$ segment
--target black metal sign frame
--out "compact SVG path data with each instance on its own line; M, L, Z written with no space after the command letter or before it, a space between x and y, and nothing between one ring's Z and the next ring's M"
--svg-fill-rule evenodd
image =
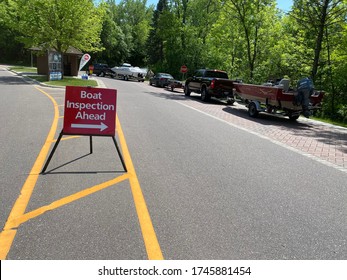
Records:
M79 135L82 136L89 136L90 138L90 142L89 140L90 146L90 154L94 153L93 152L93 149L92 136L107 137L111 137L114 143L118 154L122 164L124 171L127 172L127 169L122 155L116 140L115 137L116 136L110 136L104 135L106 136L98 135ZM60 133L58 138L51 152L50 153L48 158L40 174L45 174L45 172L60 142L63 135L77 135L75 134L67 134L63 132L63 129Z

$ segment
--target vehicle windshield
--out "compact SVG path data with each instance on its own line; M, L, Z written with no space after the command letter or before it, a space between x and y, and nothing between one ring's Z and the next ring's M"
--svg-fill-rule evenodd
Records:
M162 73L162 74L159 75L159 76L164 78L173 79L173 77L169 74Z
M228 76L226 72L216 71L206 71L206 77L219 78L228 79Z

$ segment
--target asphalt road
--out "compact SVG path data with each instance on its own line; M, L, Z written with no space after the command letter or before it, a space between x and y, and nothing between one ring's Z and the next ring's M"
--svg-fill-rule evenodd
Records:
M258 135L237 127L188 104L201 102L194 95L188 99L181 93L174 93L142 83L100 78L105 85L118 90L117 111L119 119L117 138L125 155L128 172L124 172L112 141L109 137L93 137L95 151L89 155L89 137L67 138L61 142L45 174L40 176L32 166L41 167L46 160L37 158L43 146L52 148L53 142L45 140L53 127L55 140L62 127L64 89L40 87L25 83L22 78L0 70L1 163L1 206L0 219L3 229L0 239L10 250L5 254L7 259L154 259L158 258L183 260L188 259L347 259L347 173L294 151ZM33 189L31 193L21 191L28 177ZM225 110L226 105L215 103L212 110ZM51 124L57 119L56 130ZM54 112L54 108L58 109L60 118Z

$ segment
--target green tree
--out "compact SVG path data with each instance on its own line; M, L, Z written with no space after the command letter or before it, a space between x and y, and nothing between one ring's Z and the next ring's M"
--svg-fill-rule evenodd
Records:
M161 65L160 70L162 71L169 72L174 75L177 76L182 62L181 61L182 53L180 31L180 22L176 15L173 12L166 10L161 15L159 18L159 26L157 30L158 36L162 43L162 48L164 59L160 63Z
M153 13L152 20L150 26L149 35L147 39L147 45L146 43L147 49L148 63L153 66L154 65L164 60L164 51L163 40L159 37L162 37L158 34L159 24L159 19L161 14L168 9L168 7L167 0L159 0L157 4L156 8Z
M117 6L115 0L109 0L105 2L106 12L103 21L101 35L100 33L101 44L103 47L103 51L94 53L93 57L95 61L100 62L107 62L111 67L117 65L118 65L127 60L130 55L130 51L127 45L123 31L120 26L118 26L116 21L117 15Z
M254 82L255 74L255 70L260 54L268 49L267 43L270 38L269 38L268 34L274 34L271 31L271 22L275 14L275 0L258 0L254 1L234 0L226 0L226 6L229 10L237 19L243 33L243 40L245 44L246 54L249 71L248 79Z
M11 20L10 15L7 10L7 0L0 0L0 31L1 29L0 36L0 58L1 62L10 63L29 63L28 56L23 44L15 40L16 35L17 37L17 32L11 28L7 23Z
M321 59L321 55L324 42L328 33L326 33L327 28L334 26L334 25L342 23L346 14L346 6L343 0L325 0L321 1L303 0L294 0L293 10L290 15L296 20L304 34L307 43L307 47L313 51L313 56L311 74L312 79L316 81Z
M276 8L273 1L225 1L217 20L214 20L214 24L208 37L208 45L207 49L211 50L210 56L216 61L211 65L218 65L229 72L230 76L234 78L239 78L247 82L252 82L259 83L271 79L283 76L279 66L281 62L279 58L281 53L278 47L279 42L282 38L281 29L280 14Z
M118 5L116 11L116 17L115 19L116 23L121 29L124 35L124 39L129 52L128 62L132 64L137 66L141 66L145 64L146 52L146 47L147 39L149 32L151 17L153 11L151 7L149 8L146 7L147 0L122 0Z
M220 2L215 0L196 0L188 2L187 15L187 24L182 25L185 33L186 49L186 59L189 63L187 64L194 68L206 67L209 68L213 67L218 68L216 64L215 58L219 54L211 51L214 43L209 45L208 39L214 24L219 18L221 10Z
M23 0L8 0L7 7L8 11L11 16L9 23L12 29L18 32L17 39L25 44L26 47L39 46L45 50L53 48L62 53L66 52L70 45L85 51L95 51L101 49L100 40L100 34L102 26L102 19L104 15L104 5L95 6L92 0L77 0L73 1L67 0L33 0L29 1Z
M346 66L343 60L346 44L346 26L347 8L346 1L342 0L326 0L320 1L294 0L293 11L289 14L296 22L299 31L296 37L300 40L300 44L308 50L305 59L310 62L309 74L319 88L323 88L327 92L324 99L323 109L322 114L327 117L331 117L335 119L347 119L346 93L347 89L341 77L346 69Z

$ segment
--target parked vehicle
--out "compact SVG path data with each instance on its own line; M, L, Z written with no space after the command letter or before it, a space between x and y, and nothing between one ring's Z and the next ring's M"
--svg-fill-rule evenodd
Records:
M310 95L305 96L298 92L289 89L289 79L282 79L278 85L270 86L272 85L257 85L238 83L234 83L234 96L230 97L232 102L236 101L245 104L248 108L249 117L257 117L260 112L265 112L273 114L280 114L284 116L288 116L290 120L297 120L302 112L307 117L309 117L309 111L315 110L320 108L321 102L324 95L324 91L315 91ZM308 106L304 105L308 103Z
M177 88L184 89L184 86L182 82L178 80L169 80L169 84L167 86L168 89L172 89L170 90L173 91Z
M167 73L158 73L156 74L150 78L149 83L150 85L154 85L158 87L165 87L170 84L170 80L174 80L173 76Z
M104 77L105 76L109 76L114 77L114 73L111 69L107 64L97 63L93 65L93 74L97 75L98 76Z
M127 63L124 63L124 64L118 67L114 67L110 69L114 72L114 76L126 80L126 81L130 79L136 80L140 82L144 82L147 71L138 67L134 67Z
M230 103L232 99L226 98L229 96L233 96L233 81L228 79L228 75L225 71L210 69L200 69L195 71L193 77L188 77L185 83L184 91L186 96L190 96L191 92L193 92L201 94L201 99L207 102L213 97L219 99L223 99Z

